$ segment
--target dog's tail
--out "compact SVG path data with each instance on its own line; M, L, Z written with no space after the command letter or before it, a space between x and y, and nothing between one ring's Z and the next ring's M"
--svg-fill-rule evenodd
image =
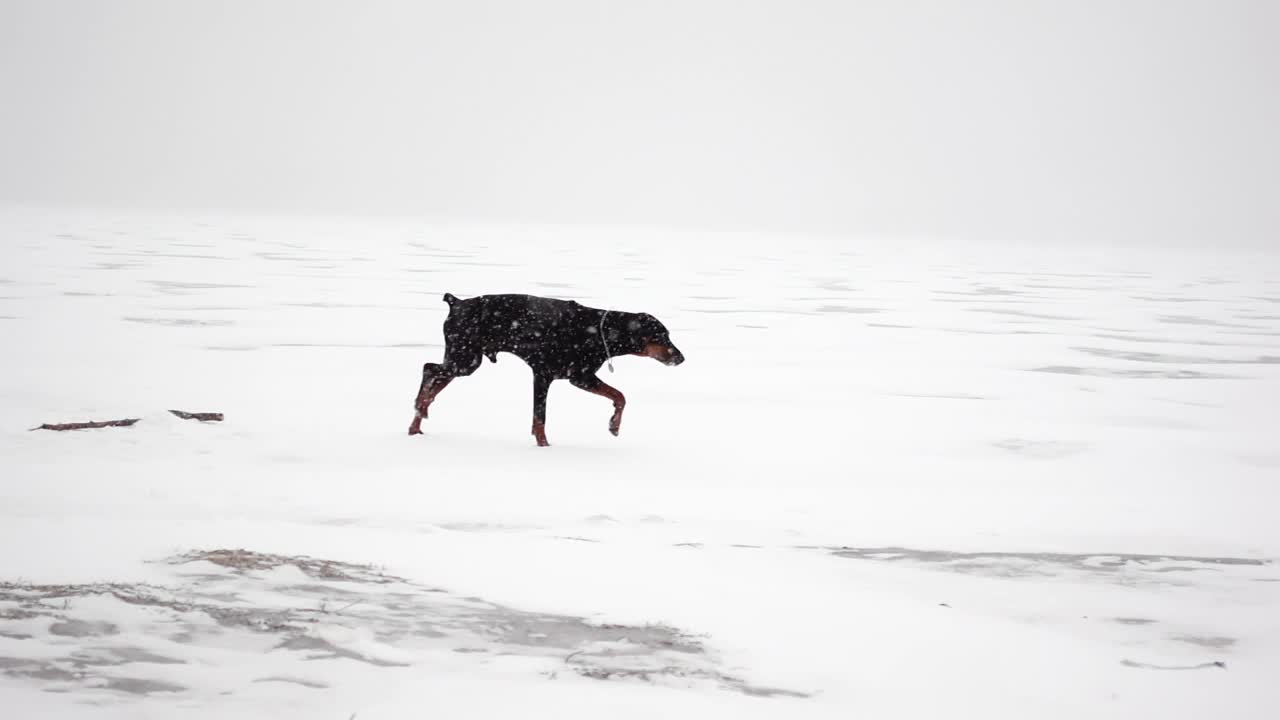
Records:
M444 302L446 302L451 308L455 303L459 302L459 298L450 293L445 293L443 297Z

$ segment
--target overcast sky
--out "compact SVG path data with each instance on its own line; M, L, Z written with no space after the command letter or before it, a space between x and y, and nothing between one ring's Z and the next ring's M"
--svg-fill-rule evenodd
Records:
M916 0L464 0L404 2L115 0L0 0L0 201L280 212L426 214L474 218L892 234L935 234L1032 240L1044 237L1280 245L1280 2L1227 0Z

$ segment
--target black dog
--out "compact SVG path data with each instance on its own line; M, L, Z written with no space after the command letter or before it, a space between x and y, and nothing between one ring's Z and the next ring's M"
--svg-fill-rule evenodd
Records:
M673 367L682 363L685 357L671 342L667 328L652 315L590 308L576 302L514 294L480 296L464 300L447 293L443 299L451 308L443 326L446 345L444 363L425 363L422 381L415 404L416 414L408 431L410 435L421 434L421 424L435 398L454 378L472 374L486 357L496 363L496 353L509 352L523 359L533 370L533 433L539 446L548 446L545 431L546 400L552 381L566 378L575 387L611 399L615 408L608 429L617 436L626 399L621 392L603 382L596 373L609 358L627 354L651 357Z

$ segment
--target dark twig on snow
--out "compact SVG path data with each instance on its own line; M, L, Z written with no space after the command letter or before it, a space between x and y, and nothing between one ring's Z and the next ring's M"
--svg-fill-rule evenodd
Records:
M59 431L64 431L101 428L110 427L123 427L130 426L138 422L140 418L125 419L105 421L98 421L52 424L46 423L31 429L36 430L41 429Z
M1180 665L1165 665L1139 662L1128 659L1123 659L1120 664L1130 667L1159 670L1193 670L1209 668L1215 668L1226 669L1226 663L1222 661L1211 661L1198 664Z
M63 423L46 423L30 430L42 430L65 431L114 427L124 427L131 426L140 421L140 418L127 418L118 420ZM224 420L224 414L215 412L191 412L179 410L168 410L171 414L182 419L197 420L204 422L215 422Z
M199 412L195 413L179 410L172 410L171 408L170 413L182 419L192 419L202 421L222 421L224 417L223 413L211 412Z

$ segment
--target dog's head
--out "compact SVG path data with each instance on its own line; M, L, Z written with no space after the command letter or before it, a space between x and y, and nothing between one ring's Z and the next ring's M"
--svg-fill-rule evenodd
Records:
M652 358L670 366L677 366L685 361L684 355L671 340L667 328L656 318L648 314L640 313L627 316L622 331L622 349L630 354Z

